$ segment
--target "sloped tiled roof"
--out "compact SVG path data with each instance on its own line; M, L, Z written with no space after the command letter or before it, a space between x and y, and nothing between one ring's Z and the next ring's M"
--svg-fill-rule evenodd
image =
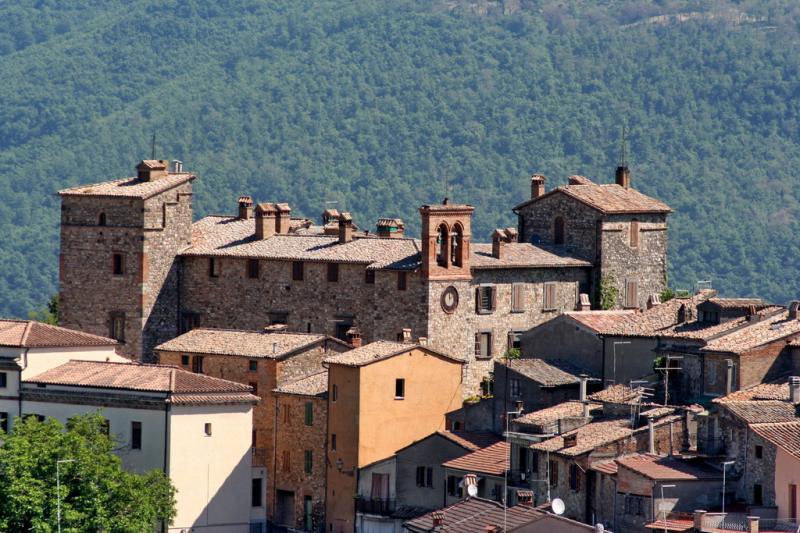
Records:
M414 532L444 531L462 533L486 533L488 527L503 527L504 522L511 529L528 523L546 515L542 512L532 507L518 505L504 509L501 503L477 497L475 498L466 498L452 505L437 511L431 512L405 522L403 526ZM439 529L434 529L433 520L434 513L442 513L445 518Z
M219 399L227 399L226 403L254 402L259 399L250 393L250 387L242 384L187 371L172 366L131 363L98 362L73 360L26 380L26 383L59 385L94 388L169 393L174 399L174 403L206 403L210 400L216 400L212 403L220 403Z
M292 333L274 333L258 331L232 330L205 328L196 328L154 348L160 351L197 353L276 359L282 358L304 348L310 347L326 340L342 343L322 334Z
M762 423L785 422L792 421L797 418L794 405L787 401L773 400L758 400L754 401L727 402L723 404L731 413L748 423Z
M638 311L622 319L610 327L599 332L606 335L647 337L659 334L665 329L678 325L678 313L681 306L685 305L687 309L693 316L697 316L696 306L715 294L713 291L703 291L689 298L674 298L651 308Z
M615 183L611 184L599 184L591 182L588 178L582 178L587 181L582 184L569 185L557 187L541 197L530 199L517 205L514 209L519 209L551 195L560 193L565 194L605 214L663 213L668 213L672 210L664 203L651 197L647 196L632 188L625 188Z
M328 387L328 372L326 370L302 378L298 380L283 384L276 388L273 392L288 394L306 396L315 396L322 397L327 395Z
M59 195L64 196L123 197L146 199L184 183L195 179L195 175L188 173L169 173L168 175L148 181L144 181L134 177L125 178L88 185L83 185L59 191Z
M553 387L578 383L580 380L579 375L587 373L584 370L567 361L558 359L548 360L533 358L522 358L505 362L499 361L496 364L504 365L510 369L529 378L545 387Z
M800 335L800 320L788 318L788 310L776 315L769 316L759 321L708 342L701 350L732 353L739 354L773 341L779 340L787 336Z
M590 267L591 263L577 257L571 256L557 249L528 243L503 243L500 260L492 256L492 243L471 243L470 267L476 269L509 268L534 268L557 267Z
M761 298L721 298L715 297L709 299L708 302L714 304L722 309L746 309L753 305L758 310L769 307Z
M635 312L632 310L594 310L590 311L570 311L563 314L587 328L595 332L601 332L609 330L613 328L622 320Z
M782 449L800 461L800 420L796 420L779 423L757 424L750 426L756 433L776 446Z
M603 473L607 475L616 475L618 471L618 466L616 460L605 461L595 462L591 463L589 469L597 471Z
M722 473L699 464L680 459L649 454L636 454L615 460L618 464L650 479L661 481L678 480L682 481L693 480L713 480L722 478Z
M499 441L486 447L457 458L450 460L442 465L446 468L456 469L473 473L479 473L497 476L502 476L509 467L509 458L510 446L508 442L504 441Z
M496 434L489 432L452 431L438 431L437 433L442 436L469 450L474 451L487 447L501 440Z
M735 402L773 400L788 401L790 397L788 382L784 380L782 383L764 383L734 392L728 395L712 400L716 403L721 403L725 404Z
M417 349L433 353L447 359L460 363L464 363L464 361L456 357L438 352L426 347L421 346L417 344L413 344L381 340L373 342L340 354L326 358L324 362L330 364L336 364L346 366L363 366L369 364Z
M528 413L514 419L511 423L522 425L534 425L539 426L554 423L563 418L580 417L583 415L583 403L576 400L563 402L553 406ZM602 410L602 404L594 402L589 403L590 415L594 415L599 414Z
M638 400L642 395L642 390L634 389L626 385L620 384L615 384L595 393L589 395L589 399L600 402L617 403L628 403Z
M28 348L63 347L78 347L111 346L118 344L116 340L30 320L0 319L0 346Z

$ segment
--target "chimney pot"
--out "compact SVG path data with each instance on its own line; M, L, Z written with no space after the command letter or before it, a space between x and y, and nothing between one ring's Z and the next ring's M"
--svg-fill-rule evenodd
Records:
M168 161L164 160L143 160L136 166L137 174L137 179L144 181L153 181L168 175Z
M545 194L545 176L540 174L534 174L531 178L531 199L539 198Z
M291 207L286 203L278 203L276 206L277 215L276 216L276 234L287 234L289 233L291 217Z
M355 348L362 346L362 339L360 331L357 327L351 327L346 333L349 343Z
M591 305L588 293L580 293L579 298L578 311L587 311L591 310Z
M584 374L580 374L579 377L580 388L579 389L579 401L584 402L587 400L587 391L588 375Z
M412 342L412 330L409 328L403 328L399 334L398 335L398 341L405 343L409 343Z
M445 515L443 511L436 511L432 513L433 527L435 528L439 528L444 525Z
M276 224L277 210L275 205L271 203L261 203L256 206L255 213L256 224L255 225L255 235L257 240L263 240L273 236L276 232Z
M239 197L238 203L239 213L238 218L241 220L247 220L252 217L253 203L252 197L245 195Z
M176 173L182 173L183 171L183 165L182 161L178 160L173 160L172 163L171 168L172 166L171 172Z
M492 234L492 256L497 259L501 259L503 254L503 246L506 240L506 232L500 229L496 229Z
M647 309L650 309L656 306L661 304L660 296L659 294L653 293L648 297L647 304Z
M788 381L789 389L789 401L794 404L800 403L800 377L796 376L791 376Z
M342 212L339 217L339 243L342 244L352 241L353 233L353 220L351 214L348 212Z
M615 179L616 184L625 188L630 188L630 172L627 166L620 166L616 168Z
M378 220L376 227L376 232L379 237L384 238L396 238L403 237L404 233L404 222L398 218L382 218Z

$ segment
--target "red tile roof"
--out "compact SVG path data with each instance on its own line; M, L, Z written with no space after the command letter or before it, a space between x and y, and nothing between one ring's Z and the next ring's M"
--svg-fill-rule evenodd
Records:
M326 370L299 379L288 383L282 384L274 390L274 392L288 394L306 396L315 396L322 397L327 395L328 389L328 372Z
M463 359L433 350L426 346L421 346L417 344L413 344L389 341L376 341L349 351L326 358L324 362L330 364L334 364L346 366L364 366L381 360L390 358L417 349L428 352L458 363L464 363Z
M512 424L532 426L544 426L555 423L562 418L583 417L583 405L581 401L574 400L561 403L553 406L528 413L513 419ZM595 402L589 402L590 416L599 415L602 411L602 404Z
M64 196L123 197L146 199L187 182L194 180L196 176L189 173L169 173L168 175L149 181L144 181L131 177L89 185L84 185L59 191L59 195Z
M760 436L791 455L800 461L800 420L778 423L754 424L750 426Z
M473 473L479 473L497 476L502 476L509 469L509 460L510 446L508 442L503 441L499 441L491 445L468 454L449 461L442 465L446 468L455 469Z
M476 451L496 443L501 439L496 434L489 432L450 431L439 431L438 434L471 451Z
M678 316L681 306L685 306L687 312L686 321L697 316L696 305L717 294L713 291L703 291L689 298L675 298L646 310L639 311L622 319L607 329L599 330L603 335L648 337L661 334L666 328L670 328L678 324Z
M196 328L156 347L157 351L200 353L214 355L225 355L255 358L280 359L302 350L310 348L327 340L347 347L346 343L322 334L297 333L235 330L204 328Z
M782 383L764 383L734 392L726 396L712 400L716 403L721 403L726 404L732 402L754 401L773 400L788 401L790 397L788 383L784 378Z
M756 347L791 336L800 336L800 319L789 319L787 310L778 314L769 316L759 321L708 342L701 350L706 351L722 352L740 354Z
M575 384L580 382L579 376L587 372L567 361L558 359L547 360L535 358L522 358L518 359L505 361L499 361L494 364L501 364L520 374L529 378L545 387L555 387L565 385Z
M581 184L569 185L557 187L544 195L537 198L530 199L514 207L515 211L550 195L565 194L594 209L606 214L663 213L668 213L672 210L664 203L651 197L647 196L632 188L625 188L616 184L597 184L592 182L587 178L581 177L585 182Z
M93 388L169 393L173 403L252 403L258 401L257 397L250 394L250 387L239 383L186 371L172 366L131 363L98 362L73 360L26 380L27 383L38 384L71 386Z
M429 513L405 522L404 526L411 532L445 531L459 533L486 533L488 526L497 526L501 528L505 522L510 529L526 524L546 514L532 507L518 505L508 508L505 513L501 503L480 498L467 498L446 508ZM434 513L442 513L445 518L439 529L434 529L433 520Z
M112 339L82 332L29 320L0 319L0 346L27 348L113 346L119 343Z
M558 249L526 243L503 243L500 260L492 255L492 244L480 243L471 243L470 266L474 269L513 268L579 267L590 267L592 263L577 257L571 256Z
M590 464L589 469L597 471L609 475L616 475L618 471L618 464L613 460L608 461L594 462Z
M636 454L615 460L619 465L635 472L650 479L658 481L670 481L713 480L722 478L722 473L699 464L695 464L688 461L675 458L648 454Z
M595 332L601 332L609 330L613 328L622 320L635 312L632 310L593 310L591 311L572 311L564 313L564 315L579 323L585 327Z

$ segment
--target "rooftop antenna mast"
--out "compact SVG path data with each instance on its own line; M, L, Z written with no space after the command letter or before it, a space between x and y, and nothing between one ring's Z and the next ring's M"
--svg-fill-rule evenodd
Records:
M447 173L446 169L443 175L443 189L444 193L443 197L447 200L449 196L450 190L451 192L451 187L449 184L448 175L448 171Z
M151 160L155 160L155 150L156 136L155 129L152 134L151 143Z
M622 128L621 144L620 151L619 166L624 168L627 167L626 148L626 127L624 124Z

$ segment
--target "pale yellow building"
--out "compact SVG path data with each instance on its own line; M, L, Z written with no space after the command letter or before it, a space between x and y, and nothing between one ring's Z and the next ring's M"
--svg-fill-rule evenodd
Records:
M328 411L328 443L326 517L329 532L354 532L356 511L360 503L356 498L359 469L393 455L395 451L436 431L445 429L445 414L462 407L462 361L420 345L383 341L378 341L326 360L329 370ZM371 496L376 500L389 499L389 491L392 481L380 474L372 482Z

